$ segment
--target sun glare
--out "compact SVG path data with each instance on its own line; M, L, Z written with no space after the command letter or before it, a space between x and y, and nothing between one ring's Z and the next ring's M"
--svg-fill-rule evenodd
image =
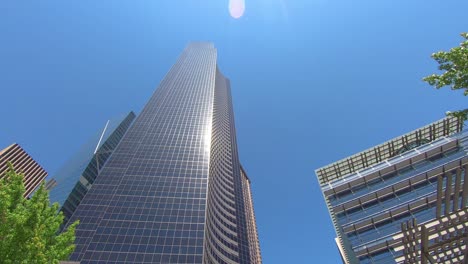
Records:
M231 16L236 19L240 18L244 14L245 8L245 1L243 0L229 0L229 11Z

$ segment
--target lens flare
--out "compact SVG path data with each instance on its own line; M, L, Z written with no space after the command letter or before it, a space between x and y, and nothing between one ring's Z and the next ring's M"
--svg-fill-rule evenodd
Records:
M231 16L236 19L240 18L244 14L245 8L245 1L243 0L229 0L229 11Z

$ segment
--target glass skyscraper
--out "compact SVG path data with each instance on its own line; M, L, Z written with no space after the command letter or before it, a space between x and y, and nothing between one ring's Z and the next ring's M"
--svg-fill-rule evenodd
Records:
M49 195L51 203L58 202L64 215L64 223L66 223L73 213L87 192L91 187L103 166L135 118L135 114L132 112L107 121L103 130L98 132L89 139L87 143L82 146L76 154L65 163L47 184L46 187L49 191Z
M70 259L84 263L261 263L261 259L248 177L239 162L229 80L224 77L217 67L217 51L211 43L190 43L168 73L102 168L93 185L71 217L70 223L79 218L80 224L77 229L76 249Z
M467 209L468 189L468 131L462 131L463 120L452 117L448 117L374 147L316 170L317 176L337 234L336 242L344 263L466 263L468 252L466 245L468 241L468 213Z

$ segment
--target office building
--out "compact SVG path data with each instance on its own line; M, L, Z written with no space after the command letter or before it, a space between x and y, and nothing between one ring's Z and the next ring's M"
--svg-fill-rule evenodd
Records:
M9 170L8 163L10 162L13 166L16 173L22 173L24 176L24 180L25 190L24 197L29 197L40 185L47 175L47 172L25 151L22 147L15 143L0 151L0 177L4 177L5 173Z
M92 185L99 172L135 118L135 114L131 112L127 114L107 121L103 129L94 135L77 152L73 157L69 159L47 183L46 187L50 191L49 195L51 203L58 202L64 215L64 222L65 224L74 212L76 208Z
M464 263L468 260L466 247L468 226L467 202L468 192L468 131L462 131L463 121L453 117L448 117L441 120L316 170L318 179L337 234L336 242L344 263Z
M82 200L69 222L79 219L80 223L77 229L76 249L70 259L84 263L261 263L250 188L250 182L239 161L229 80L224 77L217 67L217 51L211 43L190 43L168 73L102 168L92 187Z

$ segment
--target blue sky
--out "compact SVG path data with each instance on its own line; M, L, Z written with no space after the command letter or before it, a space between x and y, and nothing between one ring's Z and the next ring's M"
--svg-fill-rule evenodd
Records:
M430 57L430 53L459 45L461 41L460 33L468 30L468 0L441 1L429 0L363 0L359 1L327 0L245 0L246 9L243 17L237 20L229 17L228 0L174 0L143 1L92 0L70 1L48 0L37 1L5 0L0 5L0 79L2 128L0 132L0 149L17 141L52 175L90 137L105 125L107 119L131 110L139 112L187 43L194 40L212 41L217 48L220 70L231 80L236 120L240 158L251 179L262 253L265 263L340 263L334 241L334 232L314 172L318 168L441 118L447 110L467 108L468 98L463 96L461 91L436 90L421 81L422 77L436 71L436 65Z

